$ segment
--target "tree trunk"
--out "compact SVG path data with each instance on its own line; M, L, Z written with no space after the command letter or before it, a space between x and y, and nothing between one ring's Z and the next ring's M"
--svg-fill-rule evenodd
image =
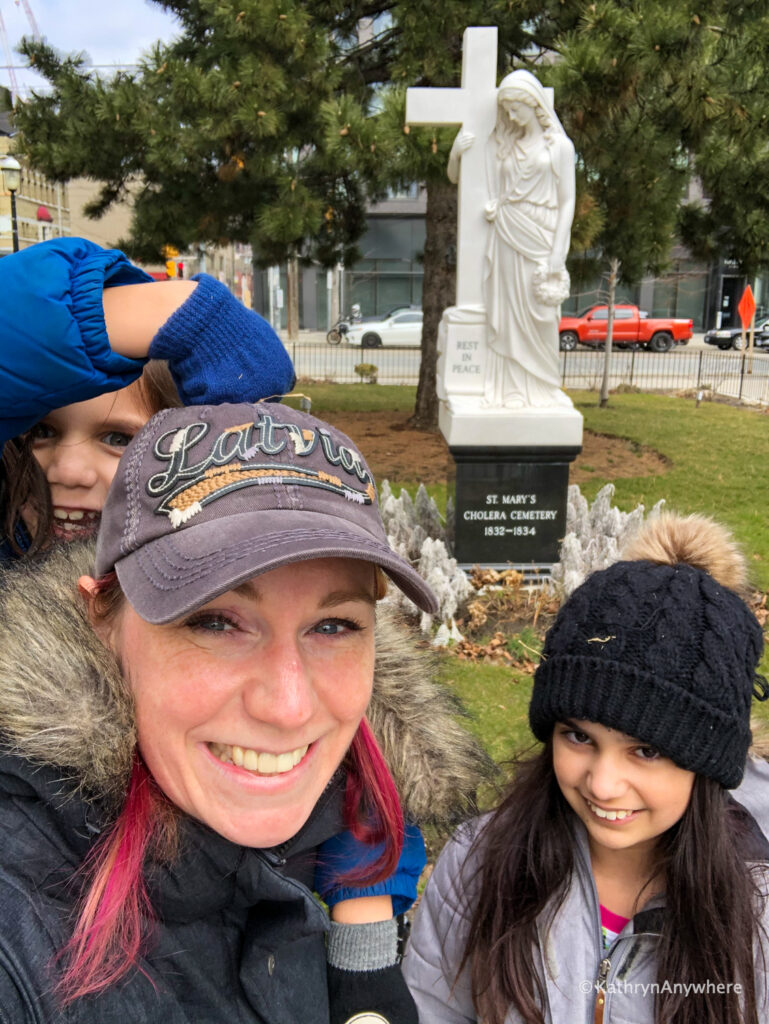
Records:
M609 294L607 314L607 328L602 385L601 387L599 407L604 409L609 403L609 384L612 349L613 333L614 311L619 264L619 260L613 258L610 262L609 287Z
M421 361L415 408L409 425L421 430L438 430L438 402L436 390L437 338L438 328L444 308L455 304L456 287L457 189L447 180L429 182L427 186L426 235L424 255L423 305L424 315L421 348Z
M297 256L291 256L287 263L287 336L289 341L293 342L298 341L299 329L299 266Z

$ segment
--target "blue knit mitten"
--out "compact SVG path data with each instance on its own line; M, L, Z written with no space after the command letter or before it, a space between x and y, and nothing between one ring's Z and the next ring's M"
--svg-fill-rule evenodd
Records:
M149 349L150 358L167 359L182 402L187 405L265 400L274 397L278 399L292 389L295 377L291 359L275 331L261 316L245 307L225 286L209 275L199 274L192 279L198 282L196 289L158 331Z
M388 895L392 897L394 915L405 913L415 902L417 894L417 883L426 863L425 845L420 829L412 823L405 823L402 851L397 867L391 876L377 883L365 886L357 886L351 881L339 882L348 873L363 869L372 864L382 854L382 845L368 846L355 839L351 832L344 831L325 841L319 848L316 865L314 888L329 907L341 901L361 897Z

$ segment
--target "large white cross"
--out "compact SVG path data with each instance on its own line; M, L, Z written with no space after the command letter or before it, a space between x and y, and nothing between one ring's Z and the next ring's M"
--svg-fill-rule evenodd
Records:
M497 31L495 27L469 27L464 31L461 88L411 88L407 90L406 123L416 125L458 125L475 136L474 144L462 155L458 197L457 281L457 306L482 305L482 273L488 226L483 210L489 197L485 161L487 142L495 126L497 106L496 90Z

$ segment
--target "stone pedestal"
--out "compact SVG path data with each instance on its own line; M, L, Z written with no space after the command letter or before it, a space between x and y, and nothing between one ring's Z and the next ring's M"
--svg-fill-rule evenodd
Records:
M530 448L520 447L449 447L456 464L456 503L454 555L462 568L469 569L476 565L497 569L515 568L526 576L546 576L558 558L559 544L565 533L569 465L582 448L573 445Z
M456 517L454 557L465 570L477 565L498 569L515 568L528 576L546 576L558 558L560 542L565 533L569 465L582 448L583 418L571 405L513 409L484 407L483 400L486 323L484 307L477 305L445 309L438 333L438 368L439 424L456 464Z
M440 403L439 426L449 446L480 448L494 446L528 450L532 448L581 448L583 423L582 415L569 404L539 408L527 407L519 409L485 408L483 404L487 326L484 306L451 306L444 311L438 334L437 392Z
M484 449L490 446L525 451L536 449L574 449L576 454L581 450L583 421L581 414L572 407L527 408L510 410L481 408L478 401L452 397L439 405L439 427L450 448L471 448Z

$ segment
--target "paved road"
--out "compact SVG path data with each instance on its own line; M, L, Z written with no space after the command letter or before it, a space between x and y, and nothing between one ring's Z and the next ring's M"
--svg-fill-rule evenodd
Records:
M326 339L326 332L318 330L300 330L297 344L304 345L318 345L327 346L332 349L335 346L328 346ZM686 348L690 350L693 349L712 349L714 346L705 346L703 339L704 335L701 331L700 333L695 333ZM287 336L285 330L281 330L279 333L283 341L287 344ZM344 343L340 343L340 348L345 348Z

